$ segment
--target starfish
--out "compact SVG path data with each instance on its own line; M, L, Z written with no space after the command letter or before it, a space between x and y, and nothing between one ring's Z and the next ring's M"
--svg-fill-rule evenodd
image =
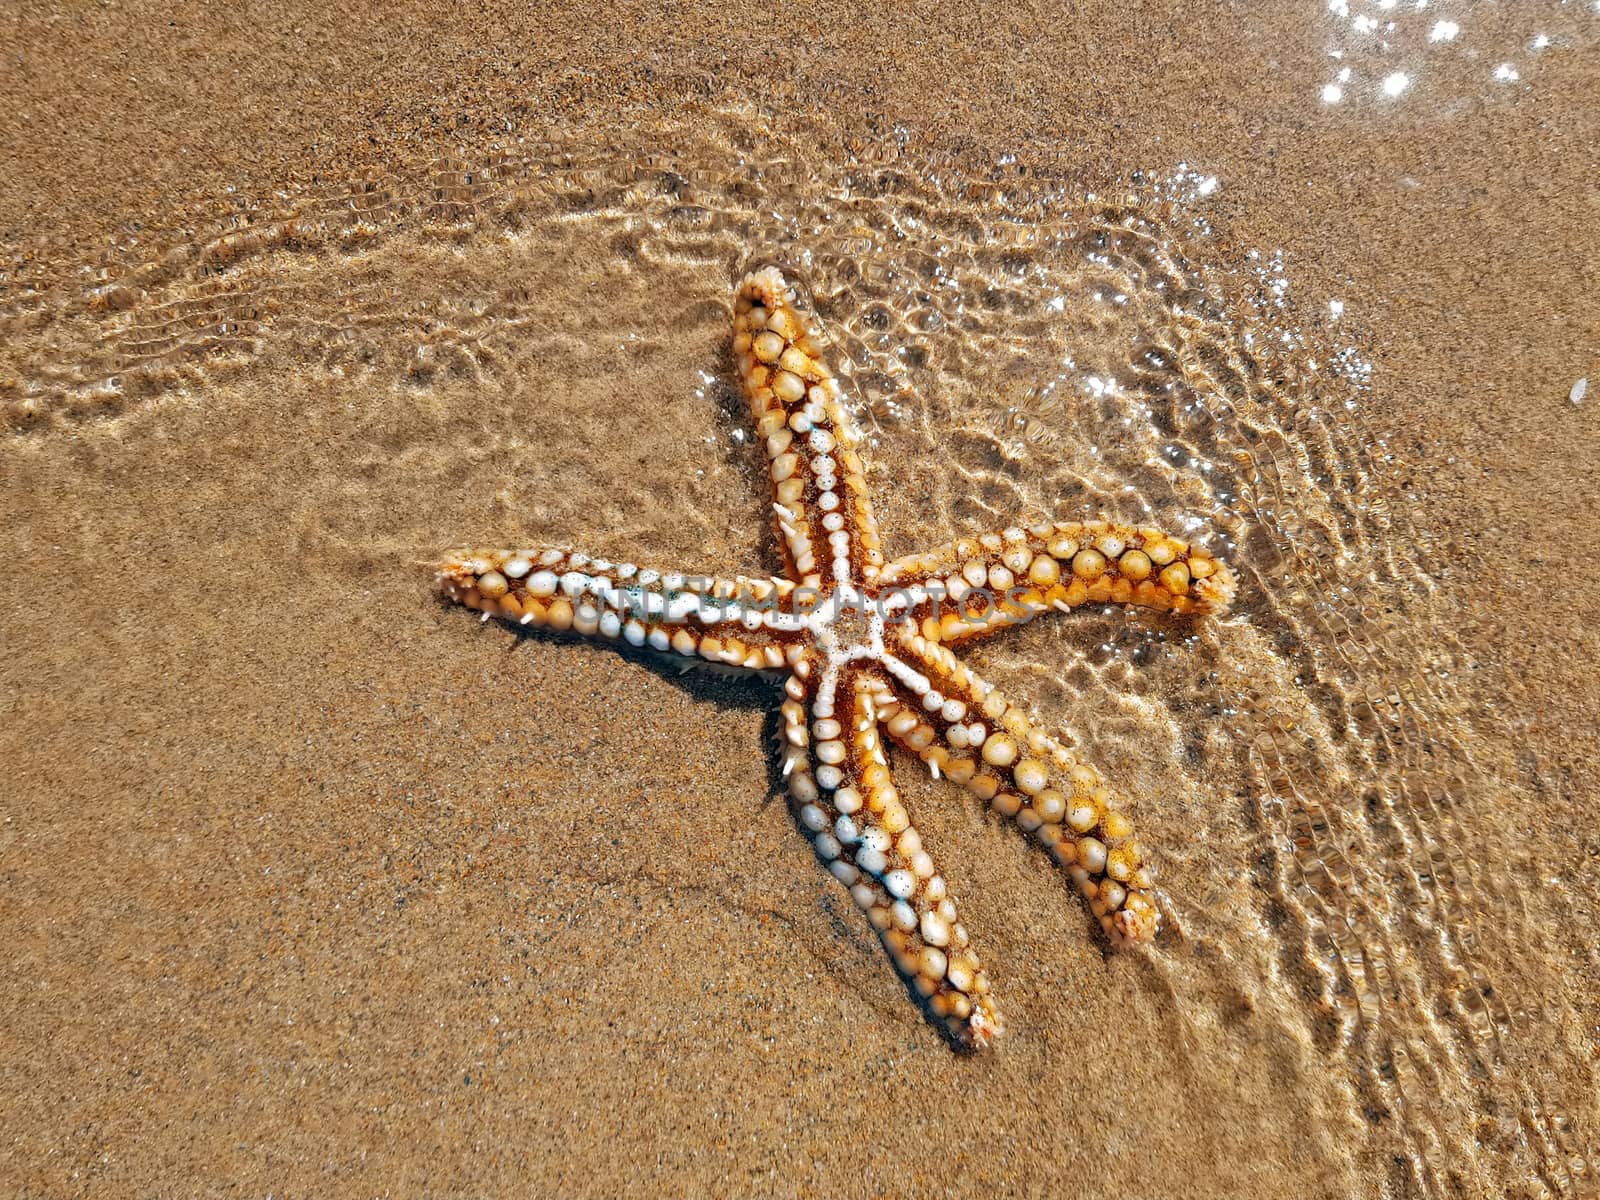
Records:
M958 1048L983 1047L1004 1028L990 985L952 895L896 789L885 744L892 741L1035 837L1076 884L1113 945L1150 941L1160 925L1152 867L1120 806L1096 769L955 657L950 648L1052 611L1109 602L1183 614L1221 613L1233 596L1235 576L1221 560L1157 529L1101 521L1012 527L886 562L865 478L859 437L824 355L827 337L777 268L768 266L746 275L735 297L733 353L769 468L786 569L783 576L718 578L648 569L557 548L473 549L450 555L438 568L438 586L446 598L519 626L570 632L734 668L783 674L783 770L793 814L828 871L848 890L930 1017Z

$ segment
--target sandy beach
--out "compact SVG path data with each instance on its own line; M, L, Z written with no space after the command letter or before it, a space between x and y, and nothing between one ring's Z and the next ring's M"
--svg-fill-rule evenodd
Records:
M1595 1196L1600 1038L1597 607L1586 564L1600 537L1592 448L1600 431L1600 11L1577 3L1351 4L830 7L359 7L25 6L11 17L0 95L0 501L5 508L0 813L0 1188L10 1195ZM1010 823L901 753L894 774L993 977L1008 1029L991 1051L958 1055L912 1001L847 892L821 869L783 799L776 685L490 622L438 598L430 565L458 546L557 545L659 567L763 575L782 569L767 477L729 352L734 284L758 260L793 272L834 341L891 556L1019 521L1111 518L1169 526L1224 555L1241 573L1232 614L1198 621L1094 606L961 651L1114 779L1161 871L1169 919L1152 946L1113 951L1060 871Z

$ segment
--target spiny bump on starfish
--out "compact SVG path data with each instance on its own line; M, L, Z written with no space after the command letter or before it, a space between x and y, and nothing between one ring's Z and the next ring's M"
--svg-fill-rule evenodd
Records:
M959 783L1036 838L1069 874L1113 944L1148 941L1160 926L1152 870L1125 814L1096 770L958 660L948 647L1051 612L1110 602L1194 615L1221 613L1233 598L1235 575L1218 558L1160 530L1101 521L1010 527L885 564L853 427L823 353L828 341L776 267L747 274L735 297L733 350L767 460L787 578L714 578L653 570L554 548L462 550L440 564L438 586L449 599L516 624L613 640L725 668L784 673L783 768L794 815L832 876L848 888L914 993L955 1044L982 1047L1004 1028L988 981L951 895L895 789L884 738L918 756L936 775Z

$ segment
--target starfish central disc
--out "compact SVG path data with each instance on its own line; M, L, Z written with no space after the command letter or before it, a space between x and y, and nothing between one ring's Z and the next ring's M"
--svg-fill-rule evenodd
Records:
M841 587L830 594L821 602L812 618L812 625L819 647L830 660L845 661L852 659L879 658L883 652L884 617L875 598L848 587Z

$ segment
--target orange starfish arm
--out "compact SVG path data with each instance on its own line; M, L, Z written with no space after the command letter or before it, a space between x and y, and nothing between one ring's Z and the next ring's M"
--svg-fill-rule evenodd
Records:
M824 865L846 887L877 933L902 977L955 1044L969 1048L984 1046L1004 1029L985 976L947 885L927 851L894 786L881 741L876 706L881 688L870 676L808 656L788 681L783 709L785 758L791 808Z
M891 666L893 698L880 705L879 715L893 740L1033 834L1069 873L1107 934L1116 944L1149 941L1160 926L1153 892L1154 877L1127 817L1121 812L1098 772L939 644L905 627L898 631Z
M1052 610L1067 611L1085 604L1110 603L1133 605L1184 614L1215 614L1226 610L1236 589L1233 571L1216 557L1156 528L1095 522L1054 524L1006 530L963 539L931 551L906 556L885 565L876 582L885 594L900 590L902 611L916 621L923 636L948 644L976 638Z
M814 319L797 308L790 287L776 268L769 267L747 274L735 297L733 348L739 376L760 438L764 441L774 490L774 510L791 577L815 588L872 575L882 563L881 544L857 449L858 435L841 403L840 385L821 356L828 339Z
M670 573L605 561L561 549L463 550L443 560L436 581L442 595L466 606L525 627L566 631L737 667L764 670L782 668L800 650L802 623L783 610L796 585L783 579L737 577L729 579Z

